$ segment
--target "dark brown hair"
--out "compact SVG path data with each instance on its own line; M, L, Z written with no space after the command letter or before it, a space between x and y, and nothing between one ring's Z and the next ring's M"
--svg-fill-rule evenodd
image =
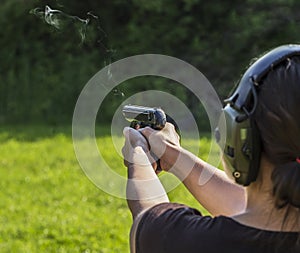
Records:
M276 208L281 208L289 206L300 208L300 163L296 161L300 156L300 56L295 56L288 59L270 71L264 79L259 87L258 94L258 105L254 117L260 132L262 143L262 148L264 153L271 163L275 165L271 178L273 183L273 192L275 199Z

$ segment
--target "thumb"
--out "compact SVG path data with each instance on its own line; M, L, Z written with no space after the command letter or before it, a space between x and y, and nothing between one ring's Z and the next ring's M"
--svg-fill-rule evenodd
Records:
M143 128L139 129L139 133L140 131L142 135L148 139L149 139L150 135L154 133L156 130L152 129L154 128L148 127Z
M129 136L130 127L125 127L123 130L123 134L125 138L128 138Z

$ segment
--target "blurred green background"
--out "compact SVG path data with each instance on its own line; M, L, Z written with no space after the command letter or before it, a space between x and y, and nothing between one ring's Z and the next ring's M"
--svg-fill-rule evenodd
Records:
M87 81L98 71L110 62L137 54L154 53L169 55L184 60L198 68L212 83L221 98L225 97L239 78L252 58L277 45L287 43L296 43L300 40L298 31L300 18L299 12L300 2L295 0L263 0L230 1L212 0L208 1L198 0L113 0L85 1L63 0L2 0L0 10L0 56L0 123L27 123L38 122L54 124L70 123L77 98ZM44 9L46 5L83 19L90 18L88 12L98 16L98 20L92 19L86 30L86 38L82 42L76 27L80 29L77 24L64 24L58 29L48 24L29 12L36 8ZM102 115L109 123L116 107L126 98L139 90L152 89L163 89L164 81L152 79L144 82L134 80L121 91L126 95L122 98L113 93L103 106ZM185 102L198 119L200 126L207 128L207 120L199 115L199 101L190 96L189 92L179 86L174 89L173 93Z
M74 107L82 89L92 76L109 63L137 54L154 53L173 56L186 61L200 70L211 82L221 99L225 98L251 60L270 48L283 44L299 42L300 2L295 0L247 0L243 1L199 0L105 0L88 0L84 1L64 0L2 0L0 8L0 192L0 252L128 252L128 235L131 219L125 200L110 196L93 185L84 174L77 161L73 150L71 126ZM101 118L97 139L98 145L106 148L105 158L121 175L126 174L121 158L115 151L110 135L110 123L116 108L126 99L137 92L154 89L170 92L186 104L196 119L201 132L201 140L187 140L190 147L200 147L200 156L205 159L209 152L210 141L205 132L211 130L205 112L196 97L180 85L174 85L172 90L168 90L165 85L168 80L153 77L132 79L109 93L100 108ZM185 203L200 209L203 213L208 214L181 185L169 194L171 200ZM46 5L53 9L62 11L67 14L51 12L55 24L49 25L43 17ZM88 24L83 23L86 19L90 20Z

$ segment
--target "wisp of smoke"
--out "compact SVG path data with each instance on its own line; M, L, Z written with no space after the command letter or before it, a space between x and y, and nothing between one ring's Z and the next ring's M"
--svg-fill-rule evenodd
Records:
M101 27L99 23L99 18L91 12L88 12L86 18L80 18L80 17L68 14L60 10L51 9L47 4L44 9L40 8L35 8L30 11L30 13L36 16L41 19L48 24L58 30L64 31L67 29L72 29L79 33L80 39L80 44L83 44L87 38L88 26L91 26L93 20L96 24L96 27L94 24L93 27L99 37L95 39L98 44L104 49L105 53L108 58L109 65L110 67L111 59L111 54L114 53L114 50L108 49L103 43L103 38L108 36L105 32ZM119 95L124 96L124 93L117 88L112 91L114 95ZM114 79L109 66L107 75L108 75L109 79ZM93 37L91 34L89 37Z
M79 34L81 38L81 42L83 43L86 37L86 33L87 27L90 22L90 18L83 19L78 17L79 16L73 16L65 13L59 10L55 10L46 5L44 10L40 8L36 8L30 11L30 13L35 15L43 20L48 24L54 27L59 30L63 30L72 26L74 26L79 33ZM93 15L93 19L98 17Z

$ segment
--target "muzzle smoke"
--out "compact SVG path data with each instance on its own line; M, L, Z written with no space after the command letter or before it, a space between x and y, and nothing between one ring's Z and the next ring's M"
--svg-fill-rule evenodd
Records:
M99 17L91 12L87 13L85 18L83 18L73 15L68 14L60 10L55 9L51 9L47 4L44 9L40 8L35 8L30 11L30 14L32 14L39 18L49 25L60 31L72 31L79 36L81 46L86 43L90 43L98 46L102 56L105 60L104 61L104 65L110 66L112 60L112 56L116 51L108 47L106 42L107 40L107 36L106 32L102 28L100 22ZM124 93L117 88L112 90L112 94L117 95L123 97ZM109 67L107 73L109 80L113 80L113 74Z

